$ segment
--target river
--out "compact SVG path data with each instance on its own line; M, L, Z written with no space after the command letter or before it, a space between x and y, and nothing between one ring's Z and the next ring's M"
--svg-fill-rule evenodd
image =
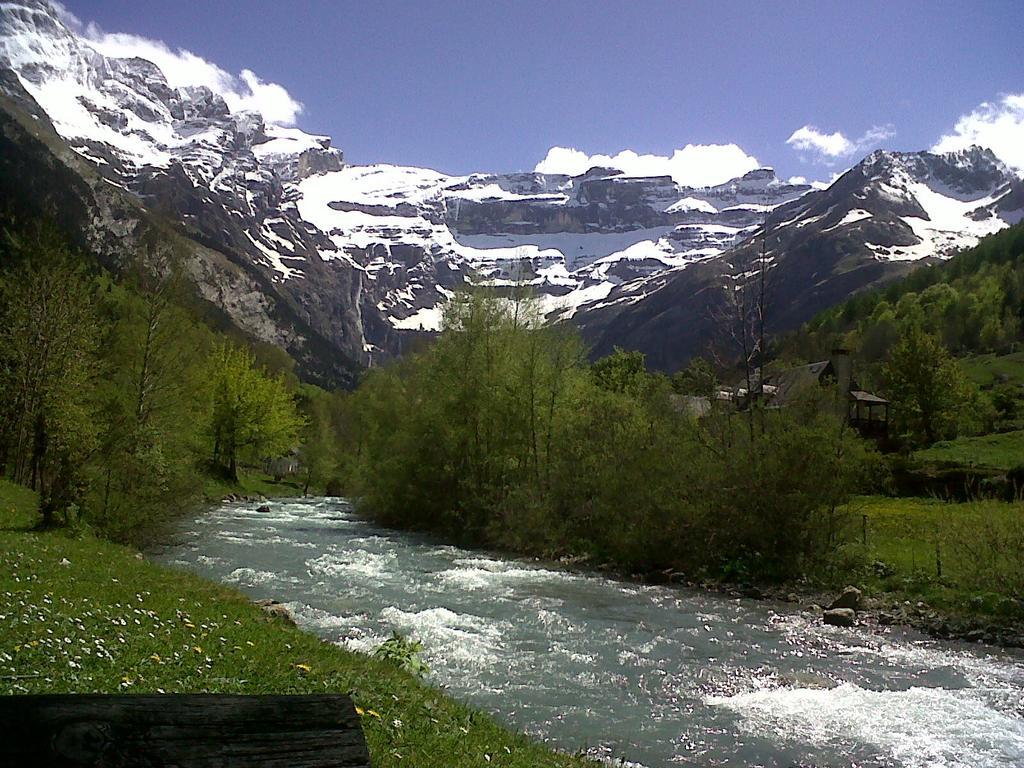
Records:
M432 680L456 697L492 713L511 726L560 747L652 768L695 766L878 766L903 768L1024 766L1024 656L986 647L932 641L895 630L884 635L826 626L790 606L664 586L647 586L567 572L444 545L415 535L379 528L360 519L342 499L271 500L269 514L250 504L227 504L184 524L176 541L156 558L238 587L255 598L272 597L290 605L300 626L348 648L369 652L395 630L422 640Z

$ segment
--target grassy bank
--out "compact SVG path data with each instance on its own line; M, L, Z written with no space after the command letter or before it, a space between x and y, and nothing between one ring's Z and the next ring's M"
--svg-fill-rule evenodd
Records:
M995 501L952 503L922 498L862 497L849 506L850 524L859 529L858 542L845 548L836 559L832 575L835 582L852 581L866 587L872 593L889 597L893 602L920 601L956 617L1018 622L1024 620L1024 606L1015 598L1024 586L1024 505Z
M1024 352L1015 352L1004 355L997 355L992 353L977 355L963 359L962 363L967 374L979 385L987 388L1001 382L1019 385L1024 383Z
M417 768L455 768L490 765L524 768L591 765L585 760L554 753L501 727L491 717L471 710L389 664L330 645L279 620L268 618L240 593L205 580L144 561L131 550L87 536L76 537L65 531L33 532L35 494L0 480L0 694L59 692L149 693L154 692L299 693L348 692L363 713L363 724L375 766L413 766Z
M914 457L922 463L945 467L977 468L1007 471L1024 465L1024 429L1009 432L963 437L953 440L938 442L925 449L915 452Z

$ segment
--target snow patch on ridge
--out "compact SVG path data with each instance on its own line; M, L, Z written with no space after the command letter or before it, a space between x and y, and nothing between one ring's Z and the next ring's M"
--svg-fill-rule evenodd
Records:
M1006 226L1005 222L993 216L977 221L971 218L970 214L978 209L994 202L996 197L990 195L972 200L960 200L953 196L941 194L925 183L917 182L908 185L908 190L926 212L928 219L910 216L903 218L921 240L920 244L895 251L890 258L903 260L923 258L937 253L946 253L976 244L980 238L998 231Z
M301 130L274 125L268 125L265 130L268 140L254 145L252 149L254 155L261 160L297 155L310 150L325 149L330 146L330 138L307 133Z

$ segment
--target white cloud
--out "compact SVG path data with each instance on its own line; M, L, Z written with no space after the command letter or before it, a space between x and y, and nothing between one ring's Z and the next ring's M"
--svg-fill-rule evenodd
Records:
M942 136L932 148L933 152L949 152L975 145L989 148L1005 163L1020 173L1024 173L1024 94L1004 95L998 103L985 102L968 114L961 116L955 125L952 133Z
M852 153L854 144L839 131L829 134L823 133L813 126L806 125L793 132L786 142L798 150L827 156L832 158L839 157Z
M158 66L172 87L206 86L223 97L231 111L251 110L261 113L268 122L283 125L294 125L303 108L301 103L294 99L282 85L263 81L247 68L236 76L186 49L173 50L163 42L125 33L106 33L94 24L89 24L82 33L89 44L104 56L115 58L139 57L150 61Z
M874 147L878 144L896 136L895 128L890 124L880 126L874 126L867 131L856 143L858 150L870 149Z
M825 133L812 125L805 125L792 133L785 143L802 152L808 153L815 161L831 164L835 161L872 148L895 135L892 126L874 126L858 139L852 140L839 131Z
M246 87L244 91L234 94L238 99L238 106L231 109L241 109L261 112L269 122L285 125L294 125L297 117L302 110L302 105L292 97L284 87L276 83L263 81L249 69L243 69L239 77Z
M639 154L631 150L624 150L613 156L601 154L590 155L577 149L562 147L552 147L545 158L535 166L535 172L556 174L579 175L596 166L618 169L628 176L671 176L676 183L688 186L707 186L725 182L760 167L758 160L734 144L722 144L700 145L688 144L684 148L675 150L671 156Z

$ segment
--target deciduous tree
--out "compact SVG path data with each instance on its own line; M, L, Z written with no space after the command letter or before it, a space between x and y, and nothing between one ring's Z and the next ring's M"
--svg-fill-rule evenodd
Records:
M238 481L238 463L241 456L251 458L276 457L297 446L304 421L296 407L295 399L286 386L283 375L271 377L257 367L254 355L247 349L224 343L211 355L210 366L211 398L209 423L213 462L233 481Z
M891 349L889 360L884 368L887 391L894 405L896 423L915 441L929 443L955 436L962 421L975 403L977 392L959 365L935 336L928 333L917 323L905 324L902 338Z
M95 367L93 354L96 341L96 318L93 310L92 283L63 243L50 231L42 227L13 245L21 254L21 267L7 277L0 296L0 389L4 394L0 407L0 470L38 491L44 526L52 524L56 514L80 505L84 489L81 466L94 446L96 429L90 394Z

